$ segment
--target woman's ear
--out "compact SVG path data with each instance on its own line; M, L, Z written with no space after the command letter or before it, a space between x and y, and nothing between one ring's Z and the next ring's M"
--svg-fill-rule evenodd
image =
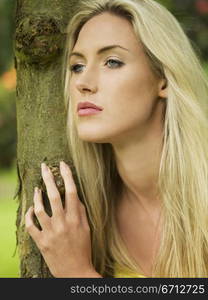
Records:
M164 79L164 78L160 80L159 83L159 91L158 96L161 98L166 98L168 97L168 93L167 92L168 88L167 79Z

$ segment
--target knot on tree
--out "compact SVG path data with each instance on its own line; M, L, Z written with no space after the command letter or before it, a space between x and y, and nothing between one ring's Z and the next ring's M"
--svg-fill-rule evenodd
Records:
M64 181L61 175L60 171L59 162L58 164L54 163L52 164L48 162L47 161L47 165L50 169L54 177L54 179L55 183L60 195L63 207L65 207L65 186ZM52 214L50 203L49 199L48 198L46 186L44 181L43 180L42 176L38 184L39 188L41 188L42 192L43 201L45 208L45 209L49 216L53 215ZM77 181L77 178L75 174L75 169L71 162L65 162L68 163L70 166L70 168L72 172L74 180ZM78 184L75 185L79 186Z
M63 206L64 208L65 206L65 188L63 179L60 173L59 167L57 164L53 164L53 165L48 164L48 166L52 172L53 176L54 176L54 180L60 194ZM52 214L52 213L49 200L48 198L46 186L44 182L42 176L40 184L42 191L43 203L44 201L45 208L49 216L53 215Z
M65 194L65 190L64 183L63 179L60 173L59 165L57 164L50 165L50 163L48 166L50 169L54 177L54 180L59 191L61 197L63 198ZM46 193L46 187L44 182L42 178L41 177L42 188L44 193Z
M51 17L45 16L37 16L33 17L29 16L26 16L19 21L16 27L15 38L16 43L15 45L17 57L18 57L20 61L24 61L33 64L47 64L53 61L58 56L61 54L64 46L65 36L61 32L59 28L58 21Z

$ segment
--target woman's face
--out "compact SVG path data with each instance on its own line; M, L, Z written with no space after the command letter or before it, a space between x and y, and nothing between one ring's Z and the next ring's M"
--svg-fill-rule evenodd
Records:
M126 19L110 14L106 12L92 18L82 27L72 53L77 52L80 54L70 55L70 67L72 67L72 71L70 83L70 93L75 115L75 120L79 137L83 140L91 142L104 143L113 143L128 142L130 138L140 138L150 126L151 120L161 119L161 115L164 104L158 97L164 97L163 80L158 80L151 70L148 59L144 53L141 45L135 35L132 26ZM93 115L79 115L77 111L77 106L79 102L90 102L104 109ZM117 45L120 47L113 47L101 52L104 47L108 47L113 45Z

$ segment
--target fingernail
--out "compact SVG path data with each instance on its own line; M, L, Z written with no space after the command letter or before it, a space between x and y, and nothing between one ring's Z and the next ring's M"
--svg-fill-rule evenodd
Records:
M35 187L35 193L39 193L39 191L38 187Z
M60 167L65 167L66 165L64 161L60 161Z
M41 163L41 167L43 171L48 171L48 168L46 164L45 163Z

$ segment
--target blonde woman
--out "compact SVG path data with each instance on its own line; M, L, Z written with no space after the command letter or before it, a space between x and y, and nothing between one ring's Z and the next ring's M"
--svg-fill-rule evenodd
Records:
M180 25L169 11L154 0L84 0L68 26L68 37L66 46L65 79L65 96L68 115L68 135L69 148L78 179L79 188L82 194L83 204L80 200L70 167L65 163L59 167L65 183L65 208L62 207L60 196L49 168L42 168L42 175L45 182L53 213L52 217L48 216L44 210L40 191L34 194L34 209L30 208L26 215L26 228L39 248L54 277L208 277L208 123L207 119L208 83L198 59ZM35 213L41 225L42 231L35 227L32 218Z

